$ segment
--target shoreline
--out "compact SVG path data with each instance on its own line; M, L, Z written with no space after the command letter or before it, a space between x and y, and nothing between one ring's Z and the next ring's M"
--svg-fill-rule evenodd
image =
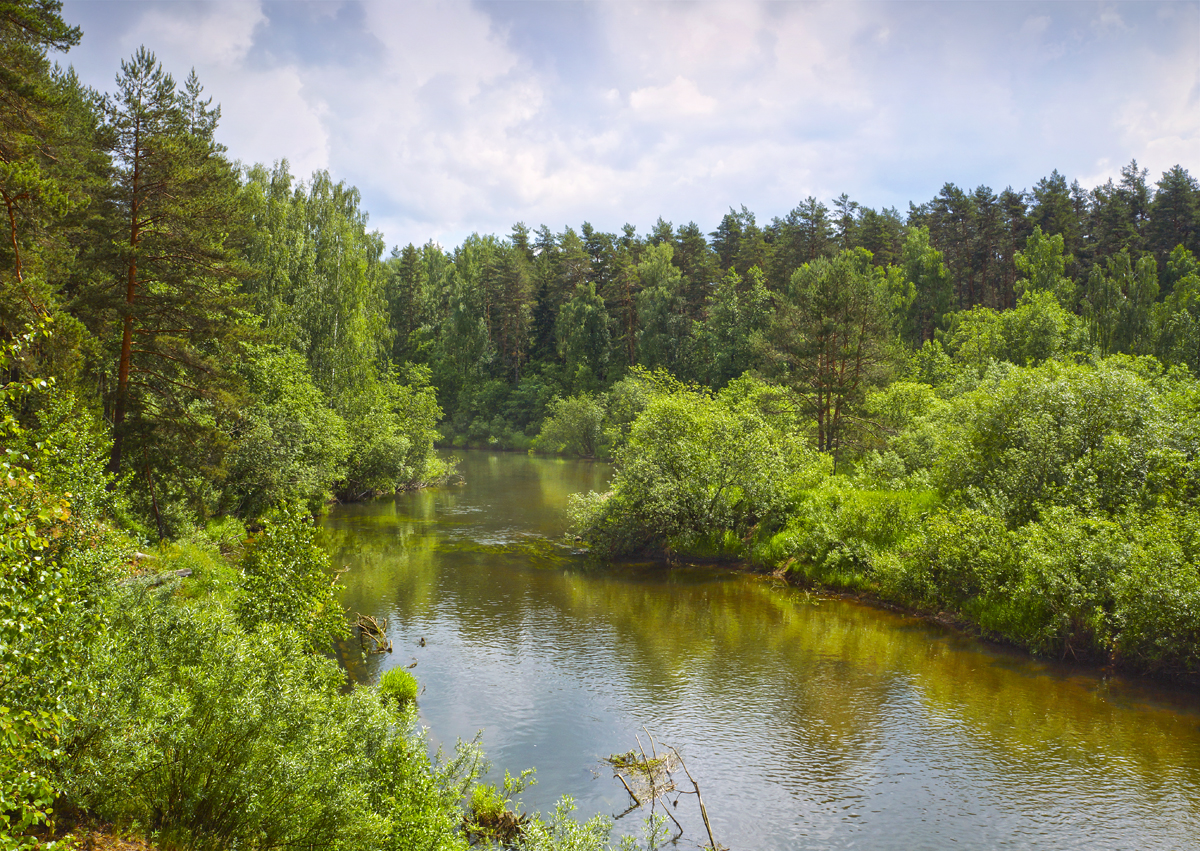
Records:
M794 571L729 557L660 552L615 560L624 563L657 563L669 568L688 566L721 568L783 583L789 587L913 618L951 630L961 635L993 646L1006 648L1028 659L1064 667L1069 670L1088 674L1100 679L1119 678L1132 684L1172 689L1200 697L1200 674L1142 670L1121 664L1118 660L1099 661L1083 650L1077 653L1068 646L1066 653L1060 658L1035 653L1026 647L1001 635L988 632L972 621L953 612L935 612L899 604L867 591L851 591L837 586L813 581L799 575Z

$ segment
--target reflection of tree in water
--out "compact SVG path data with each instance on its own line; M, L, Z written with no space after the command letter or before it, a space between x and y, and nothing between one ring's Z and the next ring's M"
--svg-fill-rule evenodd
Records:
M1148 808L1160 807L1168 797L1171 805L1200 816L1200 714L1183 702L1176 708L1154 705L1153 689L1118 681L1101 681L1093 674L1029 660L1022 655L997 651L993 656L956 645L966 641L931 645L929 662L936 665L939 676L922 678L921 696L930 713L950 724L959 742L970 748L973 756L1025 786L1032 795L1040 787L1051 795L1075 778L1082 796L1116 785L1125 786L1124 796L1145 797ZM1176 700L1194 700L1194 695L1177 694Z

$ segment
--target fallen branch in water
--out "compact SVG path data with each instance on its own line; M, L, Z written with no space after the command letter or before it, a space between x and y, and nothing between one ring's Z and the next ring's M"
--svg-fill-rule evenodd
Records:
M680 764L688 778L692 783L694 791L697 797L701 815L707 831L711 848L718 851L719 847L714 839L711 827L705 806L697 783L688 770L682 758L673 747L671 749L679 760Z
M360 613L357 617L354 626L359 632L360 644L366 650L366 640L368 636L374 643L374 647L367 651L372 653L385 652L392 652L393 648L392 644L386 637L387 622L385 618L380 621L371 616L364 615Z
M684 833L683 827L672 812L682 794L696 794L700 811L709 839L709 847L715 851L727 851L716 843L706 809L698 785L676 748L667 746L661 756L657 750L657 742L644 726L651 747L650 756L646 753L640 737L635 735L639 750L610 755L605 761L612 767L615 777L622 783L633 803L619 818L648 803L653 813L657 805L661 803L666 814L676 826L678 832L672 841L677 841ZM683 769L693 787L692 791L678 789L671 773L679 768ZM669 808L666 796L672 792L677 792L676 797Z

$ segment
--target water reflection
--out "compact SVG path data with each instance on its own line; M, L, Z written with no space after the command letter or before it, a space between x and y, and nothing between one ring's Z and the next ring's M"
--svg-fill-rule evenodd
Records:
M394 654L367 658L355 675L372 682L387 666L417 662L422 718L438 742L470 737L482 727L487 754L499 770L538 766L539 785L526 795L526 804L545 810L564 791L579 800L581 815L624 810L625 793L596 760L629 748L643 725L682 750L704 789L718 839L732 848L1192 848L1200 845L1200 718L1187 697L1070 671L975 642L909 618L837 600L822 600L734 571L700 567L649 565L589 566L560 541L567 494L606 487L609 469L602 464L550 461L497 453L466 453L462 467L468 484L337 509L324 526L336 563L349 565L344 600L351 610L388 618ZM697 842L704 830L686 800L677 812Z

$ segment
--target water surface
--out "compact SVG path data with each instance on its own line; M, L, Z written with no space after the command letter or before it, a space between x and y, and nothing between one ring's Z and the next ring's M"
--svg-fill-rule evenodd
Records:
M702 790L717 840L732 849L941 849L1200 848L1200 715L1192 695L1071 669L985 644L918 620L842 600L822 599L734 570L682 565L590 565L562 542L567 494L606 487L612 469L599 463L531 458L509 453L466 452L460 467L467 483L334 509L325 522L326 539L337 565L346 565L344 602L351 611L387 618L395 650L350 666L355 677L373 683L387 667L417 663L420 716L435 743L472 738L479 730L496 774L536 766L538 784L522 796L527 808L546 811L562 793L576 798L581 816L624 811L628 796L599 759L634 747L644 728L681 751ZM686 795L675 812L688 830L679 847L696 847L706 838L694 801ZM635 814L617 822L617 834L637 830Z

